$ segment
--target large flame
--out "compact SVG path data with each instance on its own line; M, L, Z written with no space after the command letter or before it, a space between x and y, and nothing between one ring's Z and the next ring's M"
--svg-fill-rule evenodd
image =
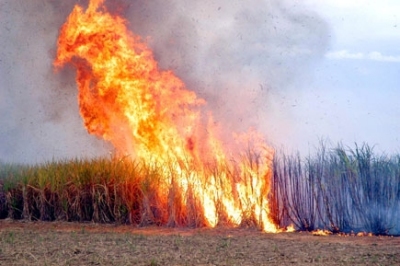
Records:
M79 100L80 112L88 132L103 138L114 145L119 154L129 154L135 159L159 165L165 172L161 181L157 184L160 195L158 201L170 202L170 187L174 186L174 193L180 207L175 208L174 213L167 213L166 220L180 222L179 217L188 216L190 211L187 205L194 198L202 218L202 224L213 227L223 220L234 225L238 225L251 218L262 230L269 232L278 232L277 228L270 219L267 197L269 190L271 152L255 131L233 137L232 141L226 140L222 143L220 130L209 112L205 112L206 104L204 100L197 97L193 91L188 90L180 79L171 71L161 71L153 57L152 52L140 38L129 32L123 18L109 14L104 5L104 0L91 0L86 10L77 4L61 29L58 41L57 57L54 63L57 68L71 61L77 69L77 81L79 89ZM243 152L227 156L234 151L233 147L241 147Z

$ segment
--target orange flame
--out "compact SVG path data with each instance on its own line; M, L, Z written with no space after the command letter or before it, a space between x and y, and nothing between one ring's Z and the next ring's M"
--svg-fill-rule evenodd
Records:
M332 235L332 232L328 230L324 229L318 229L313 231L312 230L312 235L317 236L327 236Z
M161 201L168 202L168 189L173 185L178 192L179 214L190 212L187 207L189 194L198 202L204 225L214 227L223 219L232 225L238 225L250 217L263 231L274 232L280 231L269 218L269 210L267 198L269 191L271 151L255 131L236 136L234 144L229 147L221 143L219 128L213 121L211 114L204 114L205 101L197 97L193 91L188 90L180 79L176 77L172 71L161 71L153 57L152 52L139 37L129 32L123 18L109 14L103 4L105 0L91 0L86 10L77 4L59 33L57 57L53 64L58 68L71 61L77 69L77 77L80 112L89 133L99 136L112 143L119 154L130 154L136 159L159 165L166 172L158 185ZM233 146L242 147L246 142L246 156L228 156L228 151L233 152Z

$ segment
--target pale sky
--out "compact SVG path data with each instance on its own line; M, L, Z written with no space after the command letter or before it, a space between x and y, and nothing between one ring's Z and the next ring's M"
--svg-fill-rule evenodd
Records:
M366 142L371 145L376 145L375 150L390 153L400 152L400 1L395 0L377 1L361 0L357 1L319 0L305 0L306 5L317 12L329 25L331 32L329 48L321 62L315 66L313 78L311 84L304 85L296 104L295 119L298 128L289 134L288 139L293 139L291 146L297 146L306 151L309 146L313 146L317 137L328 138L334 143L341 141L345 144L351 146L355 142L359 143ZM303 136L305 141L297 140L296 135Z

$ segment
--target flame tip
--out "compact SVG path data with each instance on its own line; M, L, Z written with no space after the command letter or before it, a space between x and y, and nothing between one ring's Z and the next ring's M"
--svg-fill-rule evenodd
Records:
M187 89L185 85L171 70L161 71L151 51L139 37L128 31L123 18L109 14L104 6L105 0L90 0L88 7L85 11L77 4L61 29L58 43L57 56L53 64L56 68L60 68L70 61L76 67L80 112L88 132L111 142L119 154L129 154L158 168L159 173L151 173L158 177L156 192L157 206L163 206L161 213L161 220L179 224L182 216L200 216L203 224L213 228L224 220L238 227L245 219L254 220L263 231L278 232L277 228L269 218L268 202L265 198L269 194L270 152L261 135L253 129L246 133L234 135L231 141L222 138L223 128L215 122L211 112L206 111L206 101L198 97L195 92ZM240 151L237 156L229 155L244 147L249 158L244 159Z

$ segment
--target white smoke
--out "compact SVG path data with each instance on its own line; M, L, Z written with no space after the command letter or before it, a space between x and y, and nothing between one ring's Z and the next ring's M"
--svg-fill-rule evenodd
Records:
M291 115L289 106L295 101L297 85L310 79L313 65L326 52L329 30L325 22L314 12L303 7L299 1L257 0L251 2L222 0L210 1L159 0L149 1L106 0L107 8L126 17L131 30L143 37L154 51L162 69L171 69L186 83L188 88L196 91L199 96L206 99L216 118L228 131L242 131L252 126L262 131L272 143L281 142L285 132L296 129L291 128ZM110 148L106 143L88 134L79 115L74 71L67 68L55 74L52 64L54 59L59 29L75 4L86 5L88 1L20 0L0 0L0 108L0 161L35 163L53 159L77 157L92 157L106 154Z
M285 143L286 133L294 130L291 110L302 90L297 89L312 79L314 65L322 59L327 49L330 31L326 23L314 12L301 5L301 1L289 0L257 0L249 2L237 0L233 1L222 0L210 1L186 1L182 0L164 1L160 0L150 1L139 0L132 3L125 1L125 16L129 19L131 29L145 38L153 49L161 67L165 69L173 69L178 76L185 81L189 89L195 90L199 96L206 99L216 118L228 131L243 131L252 126L263 132L272 144Z
M92 157L106 152L106 144L87 134L80 119L76 96L76 87L73 72L68 70L55 74L52 64L54 59L59 28L65 20L73 5L56 3L60 1L35 1L11 0L9 1L1 1L0 12L0 44L2 48L0 52L0 77L1 81L0 90L1 101L0 110L0 160L8 162L16 162L35 163L47 160L77 157Z

